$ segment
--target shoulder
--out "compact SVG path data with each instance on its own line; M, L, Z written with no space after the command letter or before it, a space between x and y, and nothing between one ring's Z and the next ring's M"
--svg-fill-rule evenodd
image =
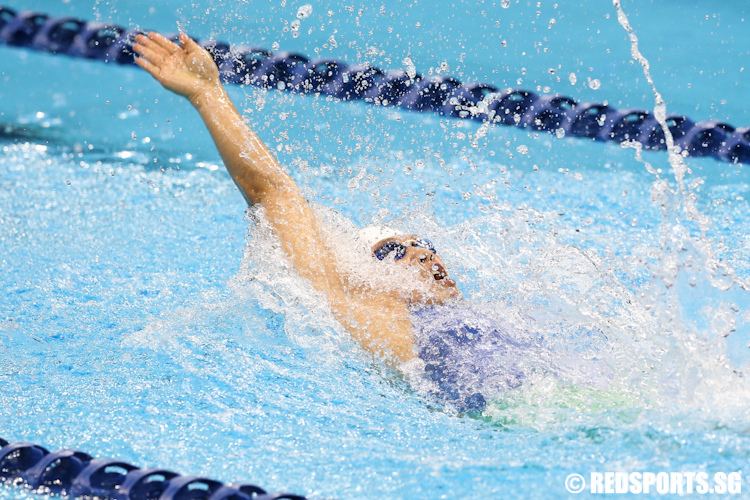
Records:
M371 293L367 295L357 292L353 293L336 294L330 298L332 309L337 319L366 350L382 357L396 359L402 362L408 361L415 357L415 346L408 306L384 293Z

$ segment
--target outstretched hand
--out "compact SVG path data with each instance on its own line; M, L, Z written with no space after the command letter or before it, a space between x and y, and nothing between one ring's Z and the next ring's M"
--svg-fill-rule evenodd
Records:
M151 32L146 36L137 34L134 51L143 57L136 58L136 63L150 74L167 89L192 101L207 89L220 85L218 69L210 54L183 32L179 37L181 47L156 32Z

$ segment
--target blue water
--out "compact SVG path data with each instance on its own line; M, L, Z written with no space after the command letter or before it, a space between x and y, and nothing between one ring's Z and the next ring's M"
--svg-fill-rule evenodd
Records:
M230 481L240 480L320 498L569 498L563 482L569 474L596 471L734 471L746 468L750 448L747 380L750 336L748 167L689 157L686 193L680 194L665 153L643 153L656 175L635 159L633 149L499 127L491 129L430 115L236 86L229 91L240 109L326 216L326 206L362 225L382 221L432 238L471 305L507 321L545 347L544 366L522 388L494 397L481 417L461 415L424 395L401 375L365 354L332 318L308 285L287 270L257 214L249 214L194 111L138 70L0 47L0 120L11 135L0 140L0 436L63 448ZM256 2L137 0L5 0L4 5L175 32L178 26L200 36L395 68L413 63L421 73L441 71L462 79L564 94L582 101L605 100L619 108L653 107L653 96L610 2L449 2L314 3L296 38L288 28L304 1ZM624 2L624 6L669 112L749 126L745 81L750 70L750 11L740 2ZM0 488L0 498L33 498L17 489ZM704 227L685 213L693 198ZM750 498L747 481L737 498Z

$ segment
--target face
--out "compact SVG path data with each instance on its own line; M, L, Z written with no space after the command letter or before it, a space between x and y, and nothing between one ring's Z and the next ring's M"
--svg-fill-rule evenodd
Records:
M401 235L385 239L377 243L373 248L373 254L379 253L383 260L393 262L397 265L417 270L422 282L425 286L423 290L415 290L409 300L434 304L439 304L453 298L457 298L461 295L454 280L450 278L442 259L431 249L423 247L425 240L421 240L415 235ZM404 246L391 245L397 247L389 253L386 245L393 242L402 244Z

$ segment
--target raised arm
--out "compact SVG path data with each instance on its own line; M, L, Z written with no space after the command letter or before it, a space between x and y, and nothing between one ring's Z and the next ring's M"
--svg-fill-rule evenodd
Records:
M212 137L227 169L249 203L264 203L269 196L276 196L278 190L296 191L296 186L257 136L244 122L220 81L218 68L209 54L184 33L180 35L181 47L153 31L149 36L137 35L134 50L142 56L135 61L167 89L188 99L200 114Z
M311 281L315 288L326 295L337 318L366 349L374 353L407 361L413 357L411 328L406 305L397 299L381 293L358 289L357 284L346 282L337 266L333 252L328 249L314 213L297 186L254 132L246 125L221 84L218 69L210 55L185 34L180 34L180 46L152 31L148 36L138 35L133 49L142 56L135 61L167 89L188 99L199 113L209 131L227 169L250 205L257 202L265 208L267 218L278 234L282 247L301 276Z
M312 281L320 291L328 293L341 286L319 235L317 220L296 184L282 168L260 139L245 123L221 84L218 69L209 54L184 33L180 35L181 47L153 31L148 36L138 35L134 49L141 56L136 63L148 72L167 89L188 99L199 113L209 131L227 169L249 204L258 203L264 206L269 220L278 233L283 247L302 276Z

